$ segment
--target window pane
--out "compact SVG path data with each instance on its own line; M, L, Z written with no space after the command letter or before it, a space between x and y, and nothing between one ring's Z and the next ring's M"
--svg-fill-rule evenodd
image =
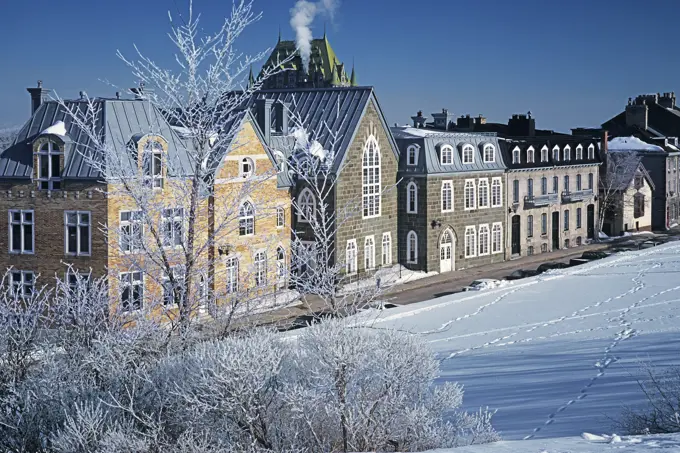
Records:
M21 249L21 226L19 225L12 225L12 242L11 249L14 251L20 251Z
M26 222L32 222L33 220L33 213L31 212L24 212L23 214L25 223Z
M80 253L89 253L89 226L81 226L80 229Z
M48 156L46 155L39 155L38 157L39 161L38 166L39 164L39 178L48 178L49 176L49 163Z
M24 250L27 251L33 251L32 239L33 237L33 226L31 225L24 225Z
M52 155L51 157L52 169L51 167L52 172L51 176L54 177L59 177L61 172L60 171L60 156L58 155Z
M76 253L77 251L77 227L73 226L69 226L68 228L67 247L67 252L70 253Z

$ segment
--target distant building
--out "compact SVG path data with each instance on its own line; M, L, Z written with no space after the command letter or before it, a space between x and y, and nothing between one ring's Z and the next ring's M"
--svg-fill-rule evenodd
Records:
M263 67L269 67L287 59L290 55L294 55L291 61L284 65L285 70L265 81L262 89L305 88L323 88L353 86L357 86L357 76L353 67L350 75L346 74L346 65L339 60L324 33L323 38L312 40L309 67L305 68L295 41L281 40L279 35L279 40ZM253 81L252 70L249 78Z

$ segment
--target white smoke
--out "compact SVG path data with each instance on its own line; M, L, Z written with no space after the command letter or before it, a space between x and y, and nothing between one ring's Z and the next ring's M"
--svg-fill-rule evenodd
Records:
M324 14L328 16L332 22L335 12L340 4L340 0L321 0L318 2L313 2L306 0L298 0L295 5L291 10L290 26L296 31L296 43L302 59L305 71L308 71L311 52L312 32L310 27L317 15Z

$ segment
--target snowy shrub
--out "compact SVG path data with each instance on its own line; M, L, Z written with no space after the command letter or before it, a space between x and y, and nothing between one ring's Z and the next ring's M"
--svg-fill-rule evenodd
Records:
M680 432L680 368L675 367L664 371L660 371L646 364L643 368L645 377L637 382L647 398L648 407L639 411L629 407L624 409L619 425L629 434L656 434Z

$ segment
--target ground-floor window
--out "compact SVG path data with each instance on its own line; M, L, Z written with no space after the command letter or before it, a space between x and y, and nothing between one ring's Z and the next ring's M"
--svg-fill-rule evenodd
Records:
M407 263L415 264L417 263L418 249L417 235L415 231L410 231L407 235Z
M576 239L576 244L577 246L581 246L582 244L582 237L580 236L579 235Z
M467 258L476 256L476 226L467 226L465 230L465 234L464 238L465 244L465 257Z
M541 246L541 252L544 253L548 252L548 247L547 243L543 243Z
M347 242L346 249L346 273L350 275L357 273L357 251L356 240L352 239Z
M382 238L382 265L384 266L391 265L392 263L391 236L391 232L384 232Z

